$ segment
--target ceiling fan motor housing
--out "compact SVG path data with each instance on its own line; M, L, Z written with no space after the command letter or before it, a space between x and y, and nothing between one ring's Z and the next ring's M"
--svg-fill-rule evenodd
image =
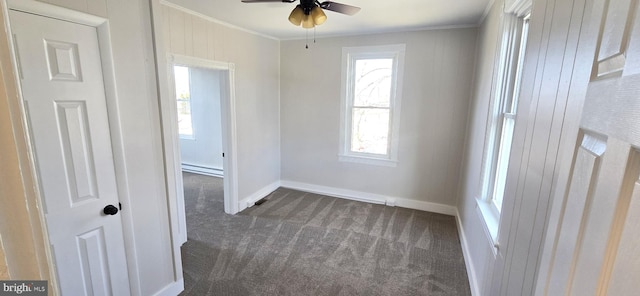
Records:
M309 15L314 7L318 6L317 5L315 0L300 0L300 6L303 10L305 15Z

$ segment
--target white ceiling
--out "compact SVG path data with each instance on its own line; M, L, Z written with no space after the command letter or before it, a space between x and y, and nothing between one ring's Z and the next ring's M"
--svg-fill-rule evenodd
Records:
M326 10L327 21L316 29L317 37L415 30L437 27L464 26L474 25L479 22L487 5L490 0L341 0L333 0L337 2L357 6L363 9L354 16L348 16ZM305 38L305 29L292 25L288 20L288 15L298 2L294 3L243 3L239 0L165 0L167 1L233 25L283 40Z

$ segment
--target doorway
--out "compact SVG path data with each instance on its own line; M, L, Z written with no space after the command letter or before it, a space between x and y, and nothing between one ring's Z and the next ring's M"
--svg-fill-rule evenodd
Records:
M224 178L223 159L224 155L223 149L221 109L222 88L221 79L222 71L218 70L180 65L173 65L174 74L175 90L181 162L182 171L186 172Z
M173 54L169 54L167 58L167 73L169 94L161 96L162 104L162 121L165 132L164 147L165 151L167 180L173 197L170 206L177 214L177 221L172 222L176 228L180 243L186 242L186 218L183 181L182 177L183 165L189 171L214 175L223 175L224 209L225 213L234 214L238 212L237 177L235 101L235 64L209 60ZM184 163L181 150L184 146L186 150L194 148L186 144L194 144L203 133L212 139L216 136L209 133L212 129L198 130L198 123L194 124L193 120L201 110L195 110L194 106L188 106L190 110L184 110L189 104L182 103L176 88L176 69L183 72L186 67L192 74L196 74L204 82L196 82L208 85L204 91L218 93L220 114L219 121L220 140L218 146L218 151L203 153L210 158L203 163L189 159ZM216 160L220 164L220 157L222 166L216 171ZM182 112L182 118L178 118L178 112ZM189 100L192 99L190 86L189 95ZM212 127L215 123L210 122L208 126Z

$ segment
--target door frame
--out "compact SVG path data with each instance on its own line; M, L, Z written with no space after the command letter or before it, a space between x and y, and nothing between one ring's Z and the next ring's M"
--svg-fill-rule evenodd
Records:
M184 196L182 174L182 169L177 118L177 108L174 97L169 94L175 94L175 87L173 67L177 65L195 68L202 68L221 72L221 97L222 147L225 154L223 161L224 175L223 179L224 193L224 208L226 213L235 215L238 211L237 153L235 78L235 64L176 54L167 53L167 61L167 82L166 86L169 95L161 96L161 114L164 139L163 143L166 163L172 162L172 165L166 165L167 176L173 176L173 180L167 180L175 183L175 190L170 191L170 199L176 200L176 211L178 215L178 227L180 231L180 239L183 244L187 240L186 229L186 220L184 204Z
M110 28L108 19L78 11L33 0L0 0L4 3L2 12L5 18L5 25L11 33L11 22L9 18L9 9L88 26L95 27L99 43L102 71L104 82L105 98L113 157L116 176L117 191L122 204L129 205L131 200L128 188L128 176L126 168L125 150L122 129L120 122L119 107L115 75ZM13 78L18 95L14 99L18 109L15 115L25 128L24 132L13 129L17 137L24 137L26 151L29 161L29 168L32 172L35 194L35 201L42 225L43 239L46 245L45 251L51 274L51 284L54 288L53 294L60 294L57 282L57 270L48 236L47 223L42 205L44 204L43 197L40 191L38 172L35 161L35 155L25 109L20 78L21 73L19 65L19 59L13 38L7 36L10 54L12 71L18 75ZM138 262L135 247L135 240L132 211L121 211L127 268L129 276L129 283L132 294L139 294L141 290Z

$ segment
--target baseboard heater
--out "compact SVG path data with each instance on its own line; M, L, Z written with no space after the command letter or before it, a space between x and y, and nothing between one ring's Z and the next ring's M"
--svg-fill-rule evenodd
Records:
M218 169L214 168L183 163L182 166L182 171L199 174L217 177L222 177L224 176L224 172L222 169Z

